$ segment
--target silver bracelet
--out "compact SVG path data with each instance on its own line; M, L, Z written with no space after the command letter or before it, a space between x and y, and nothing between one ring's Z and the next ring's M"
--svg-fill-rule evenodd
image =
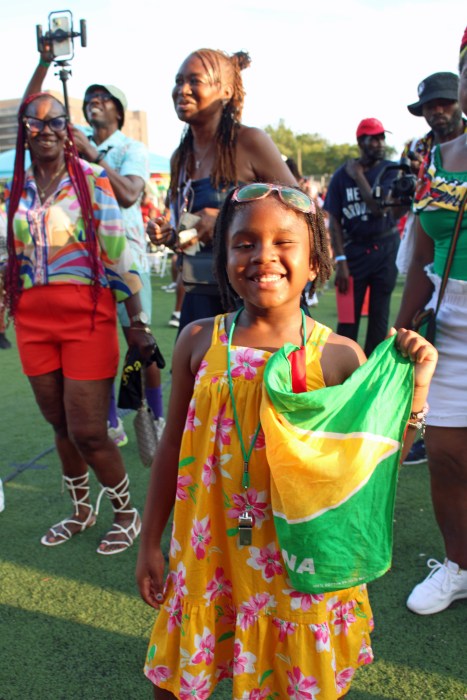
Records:
M421 411L417 412L411 412L408 422L408 426L412 427L416 429L421 432L421 436L423 437L425 431L426 423L426 418L428 411L428 405L426 404Z

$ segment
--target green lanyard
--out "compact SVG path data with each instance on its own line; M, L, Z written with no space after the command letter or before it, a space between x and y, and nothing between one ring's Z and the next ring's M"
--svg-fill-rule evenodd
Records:
M231 370L231 347L233 335L237 321L244 307L241 307L235 315L229 332L227 350L227 370L229 390L233 411L235 424L242 452L243 460L243 466L242 487L247 490L250 486L249 461L257 439L261 425L259 421L247 452L241 431L233 388L233 384ZM305 345L306 339L306 318L303 310L301 307L303 335L303 342Z

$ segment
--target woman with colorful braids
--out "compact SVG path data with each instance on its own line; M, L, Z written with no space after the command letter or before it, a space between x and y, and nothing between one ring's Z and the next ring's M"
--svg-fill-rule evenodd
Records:
M180 321L180 330L189 322L221 313L223 308L212 270L212 236L218 212L229 190L237 184L264 180L272 182L280 181L290 185L297 185L293 176L270 137L261 129L244 126L241 122L245 94L241 71L250 65L250 56L243 51L229 55L221 50L200 49L187 56L176 74L172 96L177 117L187 125L179 145L171 159L170 199L173 218L169 224L161 217L148 225L148 233L155 244L179 245L186 252L181 258L182 274L185 290ZM187 233L181 240L174 234L180 224L181 214L187 210L199 217L197 222L189 227L191 235Z
M444 540L445 556L443 563L434 559L427 560L430 572L426 579L414 588L407 601L408 608L414 613L428 615L443 611L455 600L463 599L465 616L467 592L467 410L467 207L464 212L447 284L437 315L436 344L439 358L428 397L429 408L425 436L434 512ZM445 265L462 201L467 195L467 142L464 134L434 147L421 167L413 211L418 215L415 243L396 327L409 325L417 309L436 307ZM462 39L459 67L459 105L467 116L467 28Z
M118 449L107 434L107 412L112 383L118 369L118 346L115 302L123 300L131 317L141 310L138 290L142 287L126 242L118 205L104 170L79 159L63 104L47 93L29 95L20 106L15 168L8 206L7 306L14 320L21 362L43 416L52 425L65 483L70 493L74 508L73 514L50 528L40 541L46 546L57 546L95 524L97 512L90 503L88 464L93 469L114 510L114 522L97 549L98 553L108 555L122 552L133 543L140 530L140 516L130 502L129 481ZM130 340L148 360L154 347L154 339L144 324L134 324ZM26 144L31 154L31 167L24 172L24 157Z

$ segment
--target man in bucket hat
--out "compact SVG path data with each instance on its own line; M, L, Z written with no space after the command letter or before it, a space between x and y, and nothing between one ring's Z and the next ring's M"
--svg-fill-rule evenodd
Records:
M418 101L407 106L410 113L418 117L424 117L431 130L422 137L408 142L401 156L411 158L412 172L417 175L421 164L426 157L430 158L432 148L437 144L445 143L459 136L467 130L467 122L463 117L458 101L458 89L459 79L456 74L448 72L437 72L425 78L418 86ZM415 236L415 216L414 212L409 212L405 224L396 262L399 272L404 275L408 273L413 251ZM423 437L414 442L410 451L403 464L417 464L426 461L426 452Z
M458 137L467 130L467 122L463 117L458 101L458 88L459 80L457 74L446 72L438 72L427 77L418 86L419 101L407 106L409 112L415 116L423 116L430 127L430 131L420 138L416 138L408 141L400 157L410 157L413 172L416 176L425 157L429 156L434 145L444 143ZM407 274L411 258L413 246L413 215L409 213L405 226L396 262L400 274Z
M448 105L453 103L458 103L458 86L459 80L456 74L449 72L439 72L431 75L420 82L418 86L418 101L407 106L409 112L415 116L425 116L423 108L427 103L434 102Z
M85 129L75 129L75 141L82 157L105 168L120 207L125 225L126 233L143 286L140 295L143 309L143 313L137 317L129 318L121 304L118 308L118 314L125 336L130 326L140 325L143 330L151 323L152 296L146 237L140 204L146 183L149 179L149 155L145 145L123 134L121 130L124 124L127 101L125 94L116 86L108 84L92 84L86 89L83 102L83 113L91 128ZM155 418L156 433L159 438L164 426L161 381L161 376L156 364L152 363L145 370L146 398ZM128 441L121 421L117 414L115 398L113 394L109 414L109 434L120 447Z
M395 169L387 170L387 166L395 164L385 159L385 128L377 118L366 118L359 123L356 133L360 154L359 158L349 160L333 174L323 208L329 213L330 230L336 265L335 283L338 295L343 295L348 299L351 312L348 318L340 318L336 333L357 340L362 307L366 292L370 289L370 297L367 334L364 348L367 356L387 335L391 295L397 279L396 256L400 238L396 223L403 212L402 207L384 206L373 197L373 188L378 178L383 191L383 201L388 201L391 185L396 176Z

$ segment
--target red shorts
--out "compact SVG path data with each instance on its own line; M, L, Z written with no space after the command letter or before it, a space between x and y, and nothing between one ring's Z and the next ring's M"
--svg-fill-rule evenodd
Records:
M35 287L21 293L15 317L15 324L18 347L24 373L28 376L39 376L61 369L64 377L75 380L95 380L115 377L118 369L119 352L116 317L116 305L112 292L106 288L100 290L92 328L93 304L90 285L60 285L56 284Z

